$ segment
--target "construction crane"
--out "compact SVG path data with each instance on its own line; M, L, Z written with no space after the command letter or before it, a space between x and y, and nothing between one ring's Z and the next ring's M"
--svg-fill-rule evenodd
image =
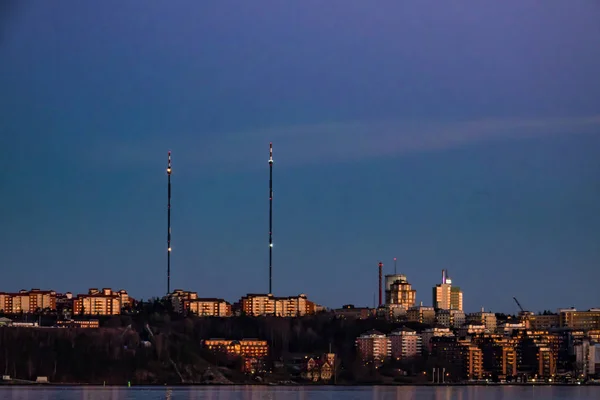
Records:
M527 312L523 309L523 308L519 302L516 297L513 297L514 300L521 311L523 313Z

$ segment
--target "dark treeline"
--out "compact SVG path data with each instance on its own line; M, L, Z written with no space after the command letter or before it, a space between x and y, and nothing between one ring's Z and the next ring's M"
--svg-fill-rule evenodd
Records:
M335 319L330 313L298 318L248 317L210 318L184 317L171 313L156 303L134 314L101 318L101 329L43 328L22 328L6 327L0 328L0 371L16 379L34 380L39 376L47 376L50 382L72 383L125 384L130 381L134 384L180 383L182 378L187 383L199 383L204 381L206 370L216 365L220 367L228 366L233 369L226 377L235 382L246 382L247 378L234 372L240 362L222 359L206 351L202 346L203 339L218 338L233 339L254 338L267 340L270 347L270 361L287 359L294 354L322 354L331 350L336 353L342 367L342 380L355 380L355 339L361 334L374 328L386 334L402 325L378 319L354 320ZM151 337L145 328L147 323L155 336ZM412 328L423 328L417 325Z

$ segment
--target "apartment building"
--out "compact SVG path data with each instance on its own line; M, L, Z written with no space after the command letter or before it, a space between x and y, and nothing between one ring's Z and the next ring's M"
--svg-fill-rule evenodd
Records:
M185 307L184 302L198 299L198 295L196 292L181 290L183 289L177 289L168 295L174 310L177 313L183 314L185 311Z
M544 330L559 327L560 325L560 319L558 314L551 314L543 315L539 314L539 315L532 314L528 316L526 321L527 329L540 330Z
M480 312L473 313L467 314L466 319L466 324L479 325L484 325L489 332L495 332L497 325L497 319L495 313L489 312L485 312L483 307Z
M555 375L557 371L557 367L558 355L561 347L560 342L560 337L543 330L539 331L529 330L517 332L514 338L517 340L517 352L519 371L531 377L549 378Z
M76 315L117 315L121 313L121 308L130 303L129 296L125 290L115 291L109 288L103 288L101 291L95 288L90 288L87 294L78 294L73 300L73 313Z
M231 304L222 299L210 298L198 298L196 299L184 301L183 305L185 310L198 316L206 316L227 317L232 315L232 311Z
M408 321L431 325L435 325L436 319L436 313L434 308L421 305L415 306L407 310L407 319Z
M247 315L256 316L260 316L271 315L279 317L293 317L314 314L316 308L314 303L308 300L306 294L301 294L297 296L285 297L276 297L271 294L249 294L241 298L237 306L241 311Z
M516 349L514 345L506 341L501 339L490 341L481 345L483 357L483 366L485 373L486 373L497 379L504 380L508 377L513 377L517 375L518 369L518 361Z
M31 289L30 291L25 290L21 290L17 293L8 293L0 292L0 311L9 314L22 313L32 313L48 309L49 310L56 310L56 292L52 290Z
M358 337L356 341L357 352L360 358L364 362L373 362L376 364L381 364L391 355L391 346L389 338L379 331L371 330Z
M430 353L432 349L431 342L432 338L437 337L455 337L454 333L448 328L433 327L435 328L425 329L420 335L422 339L422 343L423 349Z
M438 309L436 312L436 325L443 327L447 327L457 329L461 327L465 324L466 320L466 316L464 312L460 310L451 310Z
M600 329L600 309L596 308L585 311L579 311L574 308L564 309L559 310L559 321L560 327L573 329L594 330Z
M407 359L421 356L422 348L422 338L414 330L407 328L401 328L394 331L388 336L390 344L390 354L391 358L396 360Z
M483 375L483 357L481 349L477 346L469 341L465 340L460 340L455 337L449 337L440 336L431 338L431 353L438 361L442 365L450 365L448 372L453 380L464 380L462 379L473 380L482 379Z

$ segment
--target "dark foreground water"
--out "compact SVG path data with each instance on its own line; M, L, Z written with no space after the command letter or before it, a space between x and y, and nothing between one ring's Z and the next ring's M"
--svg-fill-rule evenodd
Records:
M145 388L141 387L131 388L76 387L54 388L0 387L0 400L10 399L29 400L128 400L189 399L250 400L275 399L306 400L319 399L364 400L369 399L428 400L519 400L523 399L548 400L600 400L600 386L592 387L536 387L532 386L482 387L473 386L465 387L314 387L284 387L244 386L236 387Z

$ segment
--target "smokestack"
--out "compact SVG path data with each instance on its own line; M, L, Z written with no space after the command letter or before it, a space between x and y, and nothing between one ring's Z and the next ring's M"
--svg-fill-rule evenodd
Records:
M442 271L442 284L446 284L446 271L444 268Z
M379 306L380 308L383 304L382 303L382 271L383 263L381 262L379 262L378 267L378 274L379 294Z

